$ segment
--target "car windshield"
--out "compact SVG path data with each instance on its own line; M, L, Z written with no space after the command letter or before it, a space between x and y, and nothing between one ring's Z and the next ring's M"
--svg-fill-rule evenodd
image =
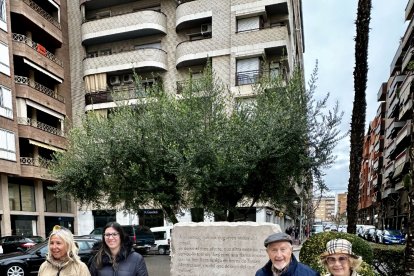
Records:
M43 241L45 242L39 243L37 244L26 251L28 253L33 253L44 247L45 244L47 244L47 241Z
M387 230L386 233L387 231L389 235L402 235L401 231L397 230Z

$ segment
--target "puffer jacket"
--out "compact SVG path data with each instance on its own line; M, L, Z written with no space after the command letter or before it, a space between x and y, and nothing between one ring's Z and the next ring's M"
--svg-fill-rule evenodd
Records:
M117 265L114 267L110 259L107 255L102 256L102 261L103 265L102 268L98 269L93 259L89 266L89 270L92 276L148 276L146 265L142 256L138 253L134 251L130 251L125 254L121 254L117 256Z
M39 269L38 276L44 276L57 275L60 270L59 276L90 276L90 273L86 264L81 261L76 262L71 260L68 261L62 264L54 261L50 259L48 259L44 262L43 262Z
M304 264L298 262L294 255L292 254L291 262L288 266L287 270L282 273L281 276L320 276L320 273L313 270L309 267ZM256 272L255 276L273 276L272 268L272 263L270 259L267 264Z

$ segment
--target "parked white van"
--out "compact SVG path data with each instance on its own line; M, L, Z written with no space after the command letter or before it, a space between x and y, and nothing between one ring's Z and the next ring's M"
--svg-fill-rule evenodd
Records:
M164 226L162 227L152 227L151 230L153 232L155 240L155 250L160 254L167 254L167 253L170 249L171 238L171 234L173 226Z

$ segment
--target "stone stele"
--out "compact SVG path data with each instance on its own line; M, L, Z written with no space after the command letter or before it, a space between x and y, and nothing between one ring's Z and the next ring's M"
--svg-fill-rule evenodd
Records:
M203 222L201 223L179 223L175 224L172 231L171 246L171 276L193 276L197 275L204 276L234 275L241 276L251 276L269 260L263 243L267 236L275 232L281 232L280 225L269 223L243 222Z

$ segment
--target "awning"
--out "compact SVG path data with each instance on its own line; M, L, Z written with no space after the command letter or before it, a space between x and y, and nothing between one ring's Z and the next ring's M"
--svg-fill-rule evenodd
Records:
M405 163L398 165L395 169L395 170L393 174L393 178L394 178L400 175L403 171L406 163Z
M64 152L64 150L53 146L51 145L47 145L47 144L36 141L29 139L29 144L30 144L44 148L51 150L60 152Z
M60 83L63 83L63 80L57 76L51 73L37 65L30 61L25 58L24 57L23 61L30 66L43 73L54 79Z

